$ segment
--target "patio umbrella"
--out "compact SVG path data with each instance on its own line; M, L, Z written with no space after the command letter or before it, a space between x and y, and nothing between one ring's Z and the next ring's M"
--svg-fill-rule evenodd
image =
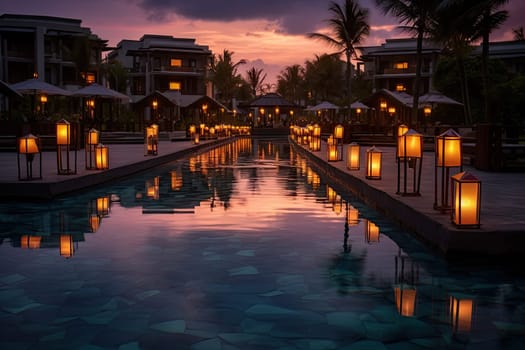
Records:
M359 101L355 101L357 102L352 103L350 107L352 108L350 109L359 109L357 108L363 109L367 109L371 108Z
M311 111L328 110L338 110L339 108L339 107L327 101L324 101L316 105L306 108L307 111Z
M80 89L72 93L73 96L84 97L91 97L113 99L117 99L125 101L130 103L130 97L117 91L110 89L96 83L90 85Z
M22 95L18 92L10 87L8 84L1 80L0 81L0 94L5 95L11 97L22 97Z
M57 95L68 96L72 93L66 90L65 90L41 80L33 78L27 80L16 83L10 85L11 88L21 94L30 95L44 94L47 95Z

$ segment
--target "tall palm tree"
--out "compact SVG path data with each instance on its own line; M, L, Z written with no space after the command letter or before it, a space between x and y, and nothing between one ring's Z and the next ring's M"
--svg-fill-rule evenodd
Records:
M235 95L236 88L242 84L242 78L238 72L238 67L242 64L247 63L244 59L234 62L233 57L234 52L224 49L223 54L219 54L218 57L214 57L211 69L212 76L210 80L213 82L218 92L218 97L220 101L226 104L229 104Z
M322 33L311 33L307 35L311 38L321 40L338 49L337 55L345 54L346 63L347 108L349 112L352 101L351 83L352 73L352 67L351 60L356 54L356 46L360 44L369 35L370 29L368 21L368 9L360 7L359 3L355 0L346 0L342 6L335 2L330 2L329 10L333 17L327 21L332 32L332 36Z
M411 122L413 124L417 123L418 118L418 114L420 87L422 60L422 51L423 39L427 34L431 25L433 16L437 7L441 0L375 0L376 4L382 9L385 14L390 14L397 18L403 24L400 28L416 35L417 40L416 57L416 71L413 88L413 104Z
M482 38L482 67L483 87L485 98L484 115L485 121L489 122L492 121L492 114L490 109L488 68L489 50L489 37L491 32L505 22L508 17L508 11L499 9L509 1L507 0L484 0L480 2L481 10L481 19L479 26L480 37Z
M325 54L320 56L316 55L314 60L310 60L306 61L305 79L308 90L311 94L312 101L314 104L322 101L340 102L342 87L345 80L343 76L344 64L337 56Z
M277 80L277 90L281 95L295 104L299 104L302 97L302 88L304 84L304 68L298 64L293 65L285 67L285 69L278 75Z
M258 96L256 95L262 91L264 82L267 76L267 75L262 68L258 69L254 67L253 67L246 72L247 76L247 83L249 84L252 96L253 97Z

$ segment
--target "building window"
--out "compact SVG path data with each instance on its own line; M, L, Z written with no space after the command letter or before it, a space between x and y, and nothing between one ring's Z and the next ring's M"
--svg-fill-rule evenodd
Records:
M89 84L95 83L95 74L90 72L84 72L86 73L82 73L82 77L88 85Z
M177 81L170 81L169 84L169 89L172 90L181 90L181 83Z
M403 92L407 90L405 85L401 83L397 83L399 84L396 84L396 91L401 92Z
M173 67L182 67L182 59L171 58L170 62L170 66Z
M408 62L396 62L398 63L394 63L394 68L397 69L408 69Z

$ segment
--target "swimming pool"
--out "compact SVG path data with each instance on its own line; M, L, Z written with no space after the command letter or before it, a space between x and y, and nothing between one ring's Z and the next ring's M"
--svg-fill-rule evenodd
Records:
M307 160L294 152L286 140L242 139L111 184L49 202L1 202L0 251L0 349L443 349L522 349L525 345L525 280L517 267L448 263L405 232L317 174Z

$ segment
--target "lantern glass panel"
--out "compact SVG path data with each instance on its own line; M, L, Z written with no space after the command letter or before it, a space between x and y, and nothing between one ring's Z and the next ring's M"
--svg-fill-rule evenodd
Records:
M415 311L416 299L417 292L415 288L409 288L395 287L395 296L397 309L400 315L408 317L414 316Z
M70 143L70 123L64 120L57 122L56 127L56 139L57 145L69 145Z
M347 168L351 170L359 170L360 166L360 147L359 145L355 143L351 143L347 148Z
M469 299L457 299L451 296L450 299L450 311L452 327L459 332L469 332L471 329L473 310L473 300Z
M436 140L437 166L446 167L460 167L462 164L462 160L461 139L460 135L454 132L448 131L436 137Z
M28 135L20 138L19 141L19 153L24 154L32 154L39 153L39 150L37 142L38 138L30 134Z

